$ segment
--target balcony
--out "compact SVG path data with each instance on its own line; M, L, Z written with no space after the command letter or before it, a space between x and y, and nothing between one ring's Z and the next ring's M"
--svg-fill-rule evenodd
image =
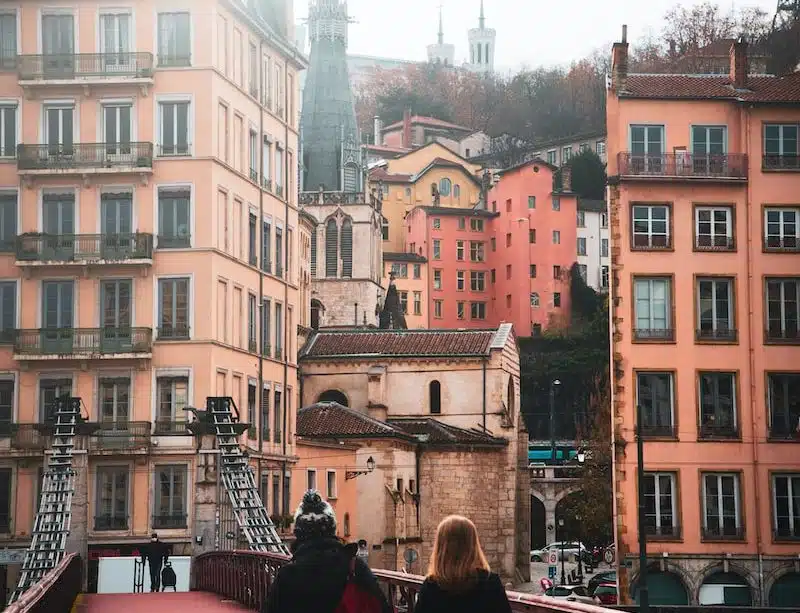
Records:
M695 339L697 342L710 343L735 343L738 339L738 332L736 329L724 328L711 329L705 328L695 330Z
M800 241L797 237L791 236L766 236L764 239L764 251L771 253L791 253L795 254L800 252Z
M150 358L152 354L152 328L49 328L47 329L23 329L17 331L14 343L14 359L26 361L37 360L85 359L123 359Z
M0 439L8 439L10 442L10 448L15 450L39 452L49 447L52 430L52 426L47 424L31 423L13 423L5 422L0 424Z
M795 172L800 171L800 155L795 155L766 154L762 156L762 170L767 171L786 171Z
M190 340L190 331L188 326L177 324L175 325L162 325L157 330L157 340L162 341L173 341Z
M619 152L618 157L618 173L620 177L629 180L666 181L735 182L743 182L748 180L748 160L746 154L705 154L677 153L645 154L626 152Z
M91 452L110 453L149 449L151 440L151 422L131 422L127 421L105 422L97 423L98 428L90 439L89 448Z
M37 176L82 176L86 182L91 175L107 175L138 174L145 185L153 170L153 142L133 142L127 143L28 144L17 145L17 173L29 182Z
M188 421L175 421L167 419L158 419L155 423L154 432L154 436L192 436L192 433L188 430Z
M187 515L184 513L171 513L169 514L157 514L152 516L152 529L183 529L187 528Z
M673 342L675 339L675 331L671 328L650 329L640 328L635 328L633 331L634 340L642 342L652 342L656 343L661 342Z
M153 249L153 234L137 233L103 234L62 234L26 233L17 237L15 249L17 266L32 267L75 265L139 265L148 266L152 265Z
M709 252L722 252L735 251L736 247L735 242L735 238L732 236L700 234L696 239L695 249L698 251Z
M128 516L116 516L108 514L105 514L94 517L94 531L123 531L128 529Z
M17 57L17 68L19 85L29 90L36 87L59 85L78 85L87 90L94 86L116 86L128 84L139 86L142 90L143 95L147 95L147 89L153 82L153 54L145 52L127 53L50 54L46 55L22 55Z

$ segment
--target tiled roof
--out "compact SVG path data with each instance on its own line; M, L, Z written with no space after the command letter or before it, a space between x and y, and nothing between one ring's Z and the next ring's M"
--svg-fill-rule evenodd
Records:
M340 357L446 357L454 356L471 357L485 356L489 354L491 344L497 333L495 330L406 330L352 329L346 330L319 330L312 335L301 352L301 359L322 359Z
M463 131L473 132L472 129L432 117L414 115L411 118L411 125L420 124L432 127L455 129ZM383 131L393 130L403 126L403 120L399 121L384 127Z
M436 157L424 168L419 172L411 177L411 181L414 182L418 180L433 168L442 167L453 168L458 169L474 183L480 187L480 182L469 170L461 164L445 158Z
M579 196L577 203L577 207L579 211L600 212L607 212L608 209L605 200L580 198Z
M619 92L620 97L633 98L676 99L717 99L757 103L765 103L800 102L800 73L791 73L780 77L770 76L751 76L747 78L746 89L734 90L730 77L726 75L650 74L628 74L624 91Z
M370 171L370 181L381 181L393 183L412 183L413 176L409 174L390 173L385 170L387 169L380 167L382 168L376 168Z
M449 425L432 418L399 418L397 419L389 419L388 423L394 427L416 437L425 436L429 437L424 442L435 445L503 446L507 445L507 439L497 438L476 429L464 429Z
M411 436L407 433L391 425L373 418L365 414L333 402L321 402L298 410L296 432L298 436L310 438L344 438L383 437L398 438L410 440Z

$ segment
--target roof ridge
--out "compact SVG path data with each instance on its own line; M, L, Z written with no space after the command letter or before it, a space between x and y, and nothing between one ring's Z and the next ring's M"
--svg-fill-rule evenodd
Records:
M325 401L315 403L306 407L301 408L300 411L308 409L335 408L338 410L342 410L351 415L373 424L378 425L391 430L396 431L390 424L374 418L365 413L332 401L330 402Z

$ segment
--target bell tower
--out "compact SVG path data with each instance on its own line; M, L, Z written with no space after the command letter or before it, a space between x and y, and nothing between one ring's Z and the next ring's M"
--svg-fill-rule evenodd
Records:
M490 73L494 71L495 46L496 34L495 29L486 27L486 23L483 0L481 0L480 4L479 27L470 29L468 33L469 51L470 55L467 67L474 72L485 73Z

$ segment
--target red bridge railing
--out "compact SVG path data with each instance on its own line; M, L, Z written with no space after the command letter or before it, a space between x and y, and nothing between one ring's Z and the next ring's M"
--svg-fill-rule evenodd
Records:
M69 613L82 587L82 564L80 556L75 553L70 553L53 569L44 576L40 581L25 592L16 602L5 609L2 613Z
M212 552L200 555L194 560L192 574L193 578L192 589L214 593L239 603L258 612L268 597L271 585L278 570L290 558L279 554L244 551L230 552ZM413 613L418 592L424 577L385 570L373 570L375 575L398 613ZM554 612L569 613L608 613L608 609L591 605L561 601L550 598L509 591L508 595L512 611L546 613Z

